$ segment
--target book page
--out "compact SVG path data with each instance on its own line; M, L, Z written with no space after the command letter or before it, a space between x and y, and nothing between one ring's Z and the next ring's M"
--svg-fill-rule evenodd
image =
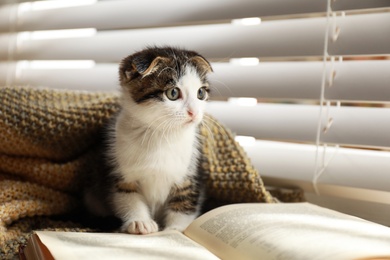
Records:
M390 228L354 217L306 203L270 204L238 204L221 207L209 212L195 220L184 233L193 240L206 247L217 256L223 259L297 259L301 260L308 259L358 259L374 257L390 257Z
M36 232L43 244L45 244L52 254L54 258L59 260L66 259L100 259L104 260L111 259L188 259L219 259L199 245L189 239L179 232L173 231L168 231L160 232L148 235L134 235L119 233L91 233L69 232L36 231Z

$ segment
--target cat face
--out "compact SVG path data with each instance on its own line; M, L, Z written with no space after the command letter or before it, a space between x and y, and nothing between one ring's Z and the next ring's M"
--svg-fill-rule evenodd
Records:
M151 127L167 130L181 128L196 125L200 123L203 117L205 103L208 98L209 92L209 85L206 77L208 73L212 71L210 64L201 56L195 52L171 48L150 48L125 58L121 63L119 72L120 76L120 80L125 98L124 107L131 111L132 116Z

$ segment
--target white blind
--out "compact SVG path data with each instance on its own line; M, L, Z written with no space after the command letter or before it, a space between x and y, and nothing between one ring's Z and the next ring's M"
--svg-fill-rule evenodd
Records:
M390 225L390 0L212 0L184 1L180 0L108 1L83 0L21 1L9 0L0 5L0 85L23 85L96 91L118 91L117 72L118 61L129 54L151 45L174 45L198 51L211 60L215 73L210 76L213 92L207 110L235 132L265 181L268 185L298 186L306 190L307 198L313 202Z

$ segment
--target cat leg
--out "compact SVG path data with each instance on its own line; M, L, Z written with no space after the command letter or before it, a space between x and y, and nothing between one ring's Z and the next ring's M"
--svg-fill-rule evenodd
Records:
M181 212L174 212L176 211L169 210L167 213L165 220L165 225L166 223L164 230L176 230L181 232L185 230L192 221L198 216L198 212L187 213Z
M192 179L188 179L179 186L175 186L171 191L171 194L167 206L167 210L165 218L165 230L175 230L182 231L199 215L200 209L200 204L201 192L196 180Z
M123 222L121 229L122 232L126 232L132 234L146 234L153 233L158 231L158 226L156 222L151 218L150 211L145 201L145 198L141 194L134 192L115 192L114 195L113 202L115 210L117 216L121 218Z

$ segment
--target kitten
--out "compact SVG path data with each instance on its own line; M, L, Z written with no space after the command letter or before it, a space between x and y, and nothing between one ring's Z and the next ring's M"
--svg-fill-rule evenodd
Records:
M199 148L198 126L201 122L204 114L205 103L208 98L209 86L206 75L213 71L208 61L196 52L167 47L163 48L153 47L136 53L122 60L119 70L120 82L122 89L121 110L116 119L115 128L111 137L111 151L109 155L116 169L111 173L114 178L111 186L108 199L111 211L122 220L122 231L134 234L144 234L156 232L160 229L172 229L182 231L196 218L199 213L204 191L202 183L202 175L198 168ZM87 204L100 212L107 211L101 205L96 206L97 201L102 202L100 198L93 199L90 193L87 197ZM95 192L105 192L96 186Z

